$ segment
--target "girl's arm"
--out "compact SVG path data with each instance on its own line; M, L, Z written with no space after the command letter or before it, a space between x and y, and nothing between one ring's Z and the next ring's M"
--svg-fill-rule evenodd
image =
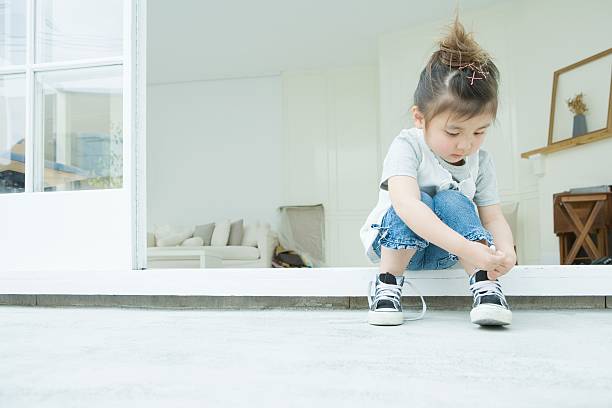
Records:
M421 195L416 179L410 176L394 176L389 178L388 185L390 197L394 210L409 228L422 238L468 261L479 268L489 271L500 266L503 256L496 254L492 254L488 247L479 243L469 241L441 221L426 204L421 201Z
M494 205L478 207L479 216L484 228L491 232L496 248L502 251L506 257L502 266L494 271L495 277L501 276L509 271L516 263L516 256L514 248L514 242L511 230L502 212L499 204Z

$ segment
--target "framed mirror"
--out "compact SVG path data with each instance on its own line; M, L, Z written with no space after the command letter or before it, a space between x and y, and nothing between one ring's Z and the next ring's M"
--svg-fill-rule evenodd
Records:
M612 112L611 108L612 94L612 48L556 71L554 75L548 141L548 146L561 144L574 145L582 144L612 136Z

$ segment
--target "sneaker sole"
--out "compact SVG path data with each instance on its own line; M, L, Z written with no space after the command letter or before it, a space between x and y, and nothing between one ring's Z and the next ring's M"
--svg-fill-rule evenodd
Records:
M395 325L401 325L404 321L404 317L403 312L395 311L376 311L368 310L368 323L374 325L390 326Z
M488 305L480 305L472 309L470 313L471 322L475 324L486 326L493 326L510 325L512 322L512 312L509 310L500 306L494 305Z

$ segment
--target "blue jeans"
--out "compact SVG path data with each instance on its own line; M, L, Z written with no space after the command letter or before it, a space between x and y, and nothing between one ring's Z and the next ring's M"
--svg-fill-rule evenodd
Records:
M372 223L372 227L380 230L373 244L374 251L380 258L381 252L381 245L387 248L396 249L416 249L416 252L409 263L406 269L411 270L434 269L446 269L456 264L459 258L455 255L426 241L411 230L396 213L391 206L382 219L381 225ZM421 201L431 208L438 218L451 228L470 241L478 241L485 240L490 246L493 242L491 234L483 227L472 201L461 193L455 190L442 190L433 197L421 191Z

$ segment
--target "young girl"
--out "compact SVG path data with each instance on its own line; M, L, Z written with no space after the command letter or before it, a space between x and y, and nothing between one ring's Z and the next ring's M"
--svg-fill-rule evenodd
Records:
M391 144L383 165L378 204L368 217L360 233L368 258L375 263L380 262L380 272L376 277L374 294L370 286L368 322L375 325L398 325L404 322L401 303L404 270L435 269L449 268L459 261L469 276L469 285L474 297L471 322L482 325L506 325L511 323L512 315L497 278L505 274L515 265L516 259L511 231L501 212L494 166L490 155L481 148L487 129L496 118L499 73L491 58L473 39L456 18L447 37L441 40L420 77L414 96L414 105L411 109L415 127L402 130Z

